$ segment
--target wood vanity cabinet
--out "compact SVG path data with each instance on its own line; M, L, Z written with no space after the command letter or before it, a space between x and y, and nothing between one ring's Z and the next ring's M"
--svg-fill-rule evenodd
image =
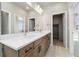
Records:
M31 58L33 49L33 44L34 43L30 44L17 51L10 48L4 45L3 48L4 48L3 51L3 56L6 57L19 57L17 56L21 57L30 56Z
M3 56L6 57L44 57L45 56L48 49L49 48L50 40L47 34L46 36L45 36L41 38L26 46L22 48L17 51L10 48L4 45L3 46Z
M34 56L39 57L37 56L41 57L44 57L45 56L47 51L49 47L49 43L50 45L49 41L50 41L48 37L48 35L45 36L38 40L34 42L34 46L35 50L34 52Z

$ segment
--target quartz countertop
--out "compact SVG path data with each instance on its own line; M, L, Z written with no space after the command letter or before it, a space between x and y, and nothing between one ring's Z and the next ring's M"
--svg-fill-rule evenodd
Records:
M6 36L7 37L3 36L5 37L0 39L0 43L5 45L15 50L18 50L29 44L33 42L46 35L50 33L50 31L43 31L39 32L35 31L33 32L29 32L25 34L20 35L22 34L19 35L11 36L9 35L8 37Z

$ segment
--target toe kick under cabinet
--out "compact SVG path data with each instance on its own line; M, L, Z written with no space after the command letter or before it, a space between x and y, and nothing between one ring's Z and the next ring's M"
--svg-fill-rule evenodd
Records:
M3 56L6 57L41 57L45 56L48 49L49 48L50 40L49 36L50 34L47 35L35 41L30 44L25 46L25 47L22 48L17 51L13 49L12 49L9 47L5 45L3 45Z

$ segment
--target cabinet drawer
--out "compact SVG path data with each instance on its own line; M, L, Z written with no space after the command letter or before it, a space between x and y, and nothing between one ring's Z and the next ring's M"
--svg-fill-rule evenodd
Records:
M33 52L30 52L30 53L24 56L25 57L33 57Z
M33 57L38 57L39 55L38 50L38 46L34 48L36 49L33 50Z
M43 39L48 39L48 35L47 35L42 38Z
M30 44L28 45L23 48L19 50L19 56L23 57L28 55L28 54L32 52L33 48L33 44Z
M41 48L42 46L40 44L36 47L35 48L33 51L33 56L36 57L40 57L41 55Z
M35 41L34 44L34 48L38 46L41 42L41 39L39 39Z

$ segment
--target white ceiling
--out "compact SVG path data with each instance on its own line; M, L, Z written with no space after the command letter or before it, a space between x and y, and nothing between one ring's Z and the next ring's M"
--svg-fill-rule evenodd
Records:
M30 7L29 11L32 10L32 9L29 5L28 6L26 2L11 2L14 4L22 8L23 8L23 9L28 11L28 10L25 8L29 6Z
M41 5L42 8L45 8L51 5L54 5L58 3L56 2L36 2Z
M38 3L43 9L51 5L54 5L61 2L35 2ZM11 2L14 4L26 10L26 8L28 5L27 6L26 2ZM30 9L28 10L33 10L30 6ZM32 3L34 3L33 1Z

